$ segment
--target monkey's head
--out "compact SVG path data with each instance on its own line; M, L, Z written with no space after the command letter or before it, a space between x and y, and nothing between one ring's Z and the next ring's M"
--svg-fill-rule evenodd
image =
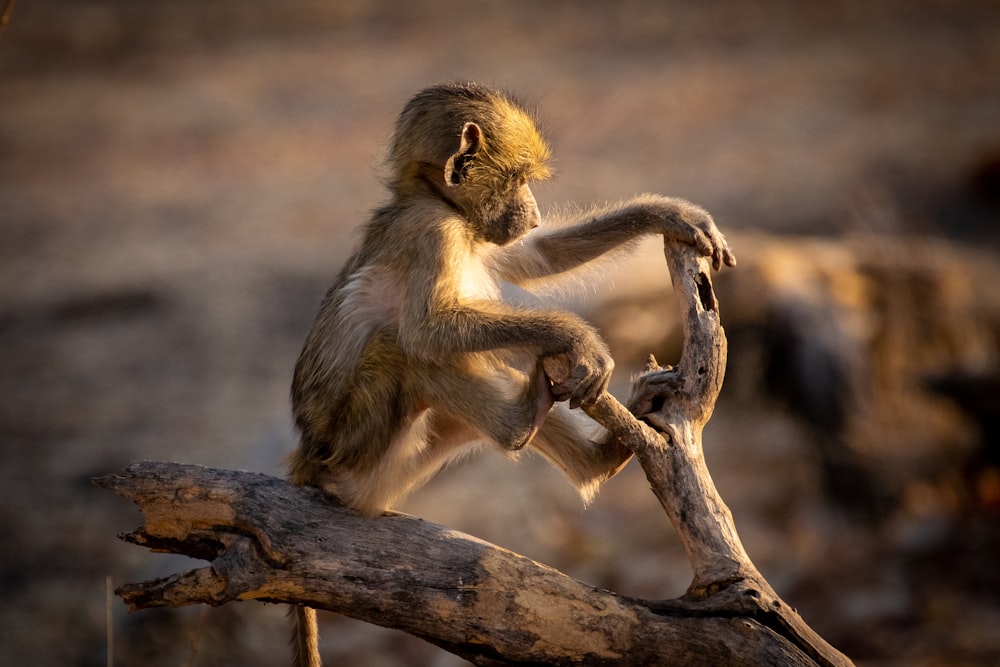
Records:
M397 122L389 153L390 186L399 197L416 190L427 189L461 214L477 237L499 245L510 243L540 224L540 215L529 183L550 177L548 162L550 150L530 112L508 95L476 84L445 84L422 90L406 105Z

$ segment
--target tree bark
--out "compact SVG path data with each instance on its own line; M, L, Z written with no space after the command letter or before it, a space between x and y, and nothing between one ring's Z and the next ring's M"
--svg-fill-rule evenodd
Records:
M117 589L131 609L204 603L215 605L246 599L307 605L409 632L478 664L852 665L851 661L818 636L769 586L742 548L731 514L712 483L702 452L702 431L712 413L724 376L727 350L707 261L688 248L666 246L667 261L681 307L686 344L677 368L658 367L653 359L636 382L628 410L608 394L583 409L634 452L663 508L679 532L694 571L693 582L683 597L659 602L628 598L584 584L555 570L501 548L420 519L390 512L377 519L363 519L315 490L299 488L267 475L155 462L134 463L121 474L98 478L94 482L134 501L144 513L145 525L121 538L157 551L180 553L212 562L208 567ZM546 364L546 373L559 376L559 361Z

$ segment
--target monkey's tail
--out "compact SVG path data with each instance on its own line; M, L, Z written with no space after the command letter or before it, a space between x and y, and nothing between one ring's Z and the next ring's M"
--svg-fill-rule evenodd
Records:
M293 657L293 667L322 667L318 647L318 631L316 615L316 611L312 608L300 605L292 605L288 611L288 615L292 622L293 633L292 637Z

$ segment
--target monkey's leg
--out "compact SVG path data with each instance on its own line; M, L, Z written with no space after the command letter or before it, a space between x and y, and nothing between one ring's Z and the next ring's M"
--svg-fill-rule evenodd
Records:
M393 506L411 492L422 485L451 459L460 455L472 445L484 443L484 437L477 429L464 422L431 409L423 411L417 420L419 424L409 431L401 434L390 448L382 462L375 468L363 474L353 473L341 479L338 491L351 498L351 504L370 515L374 515Z
M529 383L525 398L529 412L533 410L533 416L526 439L515 449L519 449L532 441L541 428L554 405L554 400L551 389L551 383L543 370L540 360L534 374L533 382Z
M462 454L471 445L484 443L484 437L478 430L461 420L447 416L432 409L429 417L428 434L425 446L416 458L414 468L417 472L418 483L425 481L438 471L451 459Z
M474 430L478 438L490 440L506 450L516 451L527 445L539 430L553 404L549 382L535 359L531 373L525 373L508 364L511 360L484 353L478 353L460 363L449 365L439 365L414 373L411 377L420 379L419 393L434 410Z
M531 444L551 463L560 470L578 490L586 503L590 502L602 483L619 472L631 458L633 452L609 435L605 435L600 439L594 440L586 436L583 426L565 404L559 404L550 413Z

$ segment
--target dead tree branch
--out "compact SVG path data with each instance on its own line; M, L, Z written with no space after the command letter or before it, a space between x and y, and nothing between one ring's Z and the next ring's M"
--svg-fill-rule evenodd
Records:
M132 609L204 603L215 605L249 599L308 605L406 631L479 664L851 665L850 661L819 637L769 586L744 551L729 511L714 486L704 461L701 431L711 415L723 380L727 349L707 261L686 249L666 248L667 262L681 305L685 338L684 352L676 368L659 368L653 361L638 380L629 406L656 430L608 395L583 408L636 453L654 492L681 536L695 573L686 595L667 601L641 601L591 587L550 568L496 546L416 518L390 513L377 519L363 519L314 490L296 488L279 479L257 474L154 462L135 463L121 474L97 478L98 484L134 501L144 513L145 525L121 538L156 551L179 553L210 561L209 566L159 580L126 585L117 590ZM555 361L545 370L556 377L561 370Z

